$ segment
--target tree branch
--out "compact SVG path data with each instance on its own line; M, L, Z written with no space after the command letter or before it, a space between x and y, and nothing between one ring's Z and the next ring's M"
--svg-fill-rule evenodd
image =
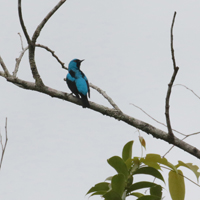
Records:
M200 159L200 150L185 142L181 140L174 136L174 139L169 138L167 133L149 124L132 117L121 112L116 112L115 108L114 110L104 106L90 101L90 109L100 113L102 114L113 118L124 122L129 125L141 130L149 134L158 139L161 139L169 143L174 145L183 150ZM12 77L7 77L7 81L10 82L14 83L16 85L25 89L36 91L46 94L52 97L58 98L81 106L81 102L75 97L74 96L67 93L62 92L46 86L42 88L37 87L34 83L29 82L10 76Z
M25 26L24 23L22 15L21 2L21 0L18 0L18 13L21 26L25 36L28 43L29 44L31 44L31 41Z
M173 42L173 27L176 15L176 13L175 11L171 27L171 50L173 65L174 71L169 84L168 85L168 89L166 97L165 111L167 127L168 129L168 133L170 137L173 137L174 135L172 131L172 129L170 119L169 110L170 106L169 104L171 92L172 87L176 77L177 73L179 69L176 65L174 53Z
M122 112L112 99L107 95L105 91L104 91L98 87L94 85L91 83L89 83L90 87L94 89L104 96L104 99L105 97L108 101L117 111Z
M175 71L177 67L176 64L174 52L173 43L173 28L175 20L176 14L176 12L174 12L174 14L171 27L171 32L170 30L171 34L171 51L173 64L174 70Z
M4 71L4 75L8 77L9 75L10 77L10 74L2 58L1 57L0 55L0 63Z
M26 50L28 50L28 47L25 48L24 47L19 57L17 59L16 57L16 62L14 71L13 72L13 76L16 77L17 75L17 74L21 60Z
M33 43L29 44L29 61L30 63L33 76L36 82L36 85L40 87L44 87L44 84L40 76L36 66L35 59L35 44L38 37L39 36L42 29L46 23L50 18L56 11L66 0L61 0L47 15L38 26L35 31L32 37L32 42Z
M34 46L44 48L45 49L51 53L53 57L55 57L57 61L61 64L62 68L68 70L68 69L69 68L65 67L65 63L62 62L58 57L59 56L56 56L54 51L52 51L49 47L39 44L37 44Z
M149 117L153 120L162 125L166 127L167 127L165 124L159 121L154 118L141 108L140 107L135 105L132 103L130 103L130 104L139 109ZM186 134L184 134L174 129L171 129L174 131L184 136L186 136Z
M200 95L199 97L193 90L182 84L176 84L175 86L174 84L174 88L176 86L180 86L184 87L188 90L192 92L198 99L200 99Z
M0 170L2 165L2 164L5 151L8 139L7 134L7 119L6 117L5 128L5 136L6 134L5 144L3 145L2 137L0 133L0 141L2 148L2 153L0 163Z
M50 18L58 9L66 0L60 0L60 1L47 15L38 26L35 31L32 37L32 41L34 45L35 44L38 37L39 36L42 29L46 23Z
M197 133L193 133L185 136L181 141L185 140L186 138L194 135L200 134L200 132L195 132ZM164 157L174 148L174 144L163 156Z

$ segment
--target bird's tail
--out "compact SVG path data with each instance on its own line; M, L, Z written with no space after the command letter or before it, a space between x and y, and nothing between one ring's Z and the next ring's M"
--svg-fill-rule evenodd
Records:
M90 108L90 106L87 96L83 95L81 95L82 103L82 107L85 108L87 107Z

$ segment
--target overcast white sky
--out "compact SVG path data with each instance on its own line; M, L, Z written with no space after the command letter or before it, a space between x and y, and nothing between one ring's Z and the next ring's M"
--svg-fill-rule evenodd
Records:
M174 10L177 14L174 30L174 45L177 64L180 68L177 76L176 83L184 84L200 95L199 81L200 65L200 14L199 10L200 1L190 0L162 1L158 0L144 1L128 0L124 1L120 0L69 0L60 8L45 26L37 42L52 48L66 65L74 58L85 59L81 68L87 76L89 81L106 91L124 112L136 118L145 121L163 130L167 130L149 118L138 109L129 104L133 103L141 107L159 121L165 122L164 109L167 88L172 72L172 65L170 49L170 28ZM116 173L108 164L106 160L112 156L121 155L122 145L131 140L135 140L133 151L134 156L141 156L141 150L136 129L128 125L79 106L32 91L27 91L9 83L0 76L0 125L2 135L4 131L5 117L8 117L8 135L9 139L0 175L0 199L5 200L41 200L88 199L85 195L89 188L108 177ZM21 46L18 32L22 33L18 18L17 7L17 1L0 1L0 53L11 73L14 68L15 60L20 54ZM200 115L200 100L187 90L177 86L173 90L170 106L172 127L186 134L200 131L199 121ZM40 73L46 85L62 91L70 92L63 80L67 74L50 54L42 49L36 49L36 62ZM30 36L46 14L57 4L58 0L33 0L22 1L24 21ZM147 142L147 153L157 153L163 155L171 146L144 133L140 132ZM187 153L175 148L168 154L167 159L174 164L179 160L190 162L200 166L200 161ZM20 66L18 77L26 80L33 81L26 53ZM186 199L197 199L200 195L200 189L186 180ZM105 99L95 91L91 90L91 101L109 106ZM186 141L199 148L200 135L186 139ZM185 175L196 181L195 176L187 170L183 169ZM164 191L166 199L170 199L168 192ZM101 197L91 197L96 200ZM23 35L24 47L26 43Z

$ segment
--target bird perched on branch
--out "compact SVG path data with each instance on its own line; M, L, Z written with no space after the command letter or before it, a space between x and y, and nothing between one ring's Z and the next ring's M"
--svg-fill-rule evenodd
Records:
M81 62L85 60L74 59L69 63L68 68L68 73L66 79L67 84L69 88L72 92L77 98L81 98L82 102L82 106L83 108L90 107L90 105L87 96L87 94L89 98L90 96L90 91L87 77L85 75L80 69Z

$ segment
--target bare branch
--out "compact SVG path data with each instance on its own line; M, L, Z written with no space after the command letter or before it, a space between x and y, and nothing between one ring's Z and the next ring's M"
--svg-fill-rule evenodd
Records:
M5 128L5 133L6 137L4 146L3 147L2 137L1 135L1 139L2 153L0 163L0 170L2 165L2 164L5 151L8 139L7 134L7 119L6 117Z
M170 119L169 110L169 103L171 92L172 87L176 77L177 73L179 69L176 65L174 53L173 42L173 27L175 19L176 13L175 11L171 27L171 51L173 64L174 70L173 75L172 75L170 83L168 85L168 89L166 97L166 101L165 110L166 120L168 131L169 136L173 137L174 136L172 131Z
M55 52L48 47L40 44L37 44L34 46L44 48L45 49L51 53L53 57L55 57L57 61L61 64L62 68L68 70L68 69L69 68L65 67L65 63L64 63L58 58L59 57L55 55Z
M180 86L184 87L188 90L192 92L196 97L200 99L200 96L199 96L191 89L182 84L176 84L175 86L174 84L174 88L176 86Z
M61 64L62 68L66 69L67 71L68 69L69 68L65 67L65 63L64 63L59 59L57 55L55 55L55 52L48 47L40 44L37 44L34 46L38 47L43 48L45 49L51 53L53 57L55 57L57 61ZM15 68L13 72L13 76L16 77L19 67L21 60L26 50L28 50L28 47L24 48L23 49L23 50L18 58L16 58L16 63Z
M16 77L17 75L17 74L21 60L26 50L28 50L28 47L25 48L24 47L19 57L17 59L16 57L16 62L14 71L13 72L13 76Z
M33 45L29 45L29 61L33 77L35 80L37 86L40 87L44 87L44 84L41 78L36 65L35 60L35 46Z
M117 111L122 112L112 99L107 95L105 91L104 91L98 87L91 83L89 83L90 87L94 89L104 96L104 99L105 97L108 101Z
M0 71L0 76L4 77L5 79L6 77L6 76L4 72L2 71Z
M173 63L174 71L176 71L176 67L177 69L175 58L173 44L173 28L175 20L176 14L176 12L174 12L174 14L171 27L171 49L172 59Z
M167 127L165 124L159 121L154 118L141 108L140 107L135 105L132 103L130 103L130 104L139 109L149 117L153 120L162 125L166 127ZM184 134L174 129L171 129L174 131L184 136L186 136L186 134Z
M4 71L6 76L10 76L10 74L2 58L1 57L0 55L0 63Z
M60 1L47 15L38 26L33 35L32 40L33 44L35 44L38 37L39 36L42 29L46 23L50 18L58 9L66 0L60 0Z
M121 112L116 112L116 110L115 109L111 109L102 105L95 103L90 101L90 109L103 114L104 115L109 116L120 121L122 121L129 125L141 130L147 133L147 134L151 134L153 137L161 139L169 143L174 145L183 150L198 158L200 158L200 150L174 136L173 140L169 138L167 133L149 124ZM7 77L7 81L12 83L25 89L41 92L41 93L46 94L52 97L58 98L81 106L81 102L75 97L74 96L67 93L62 92L46 86L42 88L38 87L37 87L35 83L28 82L11 76L12 77Z
M18 0L18 12L21 26L27 41L29 46L29 61L33 77L35 79L36 83L37 86L39 87L43 87L44 85L44 84L38 72L35 61L35 47L33 42L31 41L26 29L23 19L22 14L21 4L21 0ZM15 74L16 76L16 73Z
M26 27L25 27L22 15L21 0L18 0L18 11L20 23L25 36L28 43L29 44L31 44L31 41L26 29Z
M186 139L188 137L195 135L200 134L200 132L196 132L191 134L185 135L185 136L182 140L182 141ZM163 157L164 157L174 148L174 144L164 155Z
M24 50L22 37L20 33L17 34L21 37L20 38L22 50Z
M36 83L36 85L40 87L44 87L44 84L40 76L36 66L35 59L35 44L38 37L39 36L42 29L46 23L50 18L56 11L66 0L61 0L47 15L38 26L35 31L32 38L32 42L33 43L29 44L29 60L32 72L33 78L35 79Z

